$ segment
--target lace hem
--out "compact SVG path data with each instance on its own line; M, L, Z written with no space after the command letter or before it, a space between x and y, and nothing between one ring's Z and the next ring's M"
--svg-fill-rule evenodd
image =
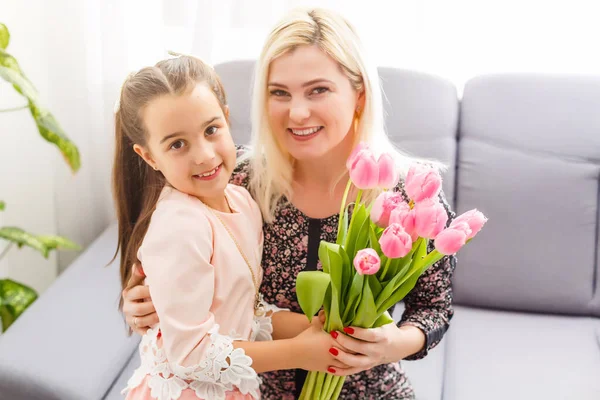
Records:
M145 377L149 375L148 386L151 391L151 396L159 400L177 400L184 389L192 389L199 398L221 400L225 400L227 392L237 389L244 395L249 394L255 399L259 400L259 391L260 379L252 367L252 359L246 355L243 349L232 347L233 339L218 333L219 325L215 325L209 332L210 345L201 362L195 366L186 367L168 362L163 349L159 348L157 342L158 328L150 329L143 337L139 347L142 363L129 380L126 388L122 391L123 395L128 391L137 387L142 383Z
M273 335L272 316L275 312L285 311L289 311L289 309L280 308L274 305L266 303L261 296L260 303L260 308L262 311L262 315L254 316L251 329L250 341L269 341L273 340L272 333Z

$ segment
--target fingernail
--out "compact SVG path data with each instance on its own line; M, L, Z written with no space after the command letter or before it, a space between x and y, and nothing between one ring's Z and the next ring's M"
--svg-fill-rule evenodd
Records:
M161 331L159 330L157 335L157 339L161 337L162 335Z
M334 368L329 367L327 370L328 372L333 374L337 372L336 371Z
M339 354L338 350L334 348L330 348L329 351L332 355L337 356Z
M342 330L348 334L352 334L354 333L354 329L350 327L346 327Z
M338 332L336 331L331 331L330 333L333 338L336 339L337 339L338 335Z

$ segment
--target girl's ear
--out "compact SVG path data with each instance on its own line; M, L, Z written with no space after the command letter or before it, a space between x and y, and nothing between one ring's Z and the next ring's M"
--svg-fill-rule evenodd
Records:
M151 153L138 144L134 144L133 149L149 166L155 170L158 170L158 167L156 163L152 157Z

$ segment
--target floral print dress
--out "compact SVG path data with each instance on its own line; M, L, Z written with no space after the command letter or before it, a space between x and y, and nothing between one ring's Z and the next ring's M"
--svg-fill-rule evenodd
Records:
M263 225L264 243L262 263L264 274L261 289L265 301L279 307L302 313L297 299L295 286L298 273L304 270L322 270L317 253L320 240L335 242L337 232L338 214L322 219L315 219L307 216L288 202L282 202L276 210L274 221ZM424 350L406 359L415 360L425 357L428 351L438 344L449 326L449 322L453 315L451 278L456 264L456 256L447 256L429 268L417 282L415 287L404 300L405 310L399 325L411 324L419 328L426 334L426 345ZM340 398L345 400L356 399L415 399L414 391L399 363L390 363L347 377ZM261 374L262 380L261 390L262 398L268 400L293 400L299 396L306 374L305 370L282 370ZM232 176L231 183L249 188L250 162L246 160L238 164ZM440 198L449 216L448 225L455 216L441 193ZM406 201L407 198L402 181L395 190L401 192ZM429 251L433 250L431 244Z

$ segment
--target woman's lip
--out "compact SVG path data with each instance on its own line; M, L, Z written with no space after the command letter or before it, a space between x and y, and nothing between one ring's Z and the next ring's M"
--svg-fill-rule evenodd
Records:
M317 131L311 134L305 135L300 135L294 134L292 131L292 127L287 129L292 138L298 141L306 141L311 139L317 136L324 128L323 126L319 126ZM310 128L303 128L306 129L312 129Z

